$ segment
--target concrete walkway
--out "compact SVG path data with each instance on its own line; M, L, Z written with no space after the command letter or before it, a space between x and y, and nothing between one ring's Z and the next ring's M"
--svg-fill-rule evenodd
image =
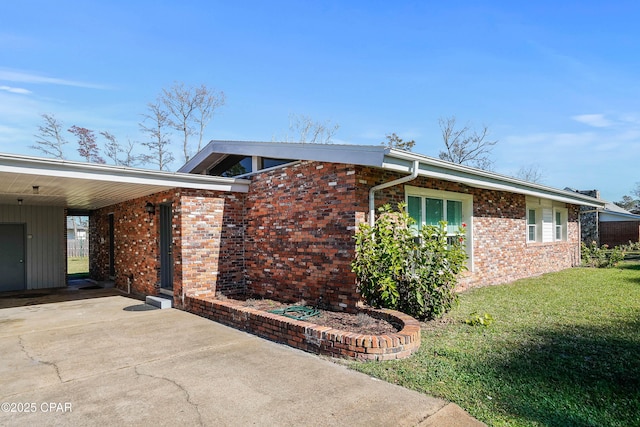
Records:
M206 426L282 425L451 426L483 426L455 405L366 376L324 359L264 340L175 309L151 310L140 301L120 296L102 296L95 298L0 309L0 425L23 426L71 425L76 426L103 425Z

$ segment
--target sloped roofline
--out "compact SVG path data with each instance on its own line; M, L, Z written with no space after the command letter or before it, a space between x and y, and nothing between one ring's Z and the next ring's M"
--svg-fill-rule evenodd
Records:
M102 164L88 163L74 161L27 156L12 154L0 153L0 171L55 176L63 176L67 178L92 179L105 181L137 184L160 185L170 187L178 187L198 189L206 189L222 191L232 191L247 192L249 181L240 179L222 177L204 176L190 174Z
M612 203L606 203L604 207L600 212L611 216L616 216L640 221L640 215L631 212Z
M230 192L248 192L250 181L248 180L158 171L118 166L95 164L0 153L0 204L13 204L63 206L71 212L89 211L175 188L184 188Z
M330 162L374 167L409 174L415 161L419 162L419 176L434 178L466 184L472 187L510 192L562 202L599 208L604 208L605 201L574 192L529 182L488 171L457 164L411 152L381 146L334 144L320 144L246 141L221 141L213 140L177 171L185 173L206 173L206 169L222 157L228 155L240 155Z

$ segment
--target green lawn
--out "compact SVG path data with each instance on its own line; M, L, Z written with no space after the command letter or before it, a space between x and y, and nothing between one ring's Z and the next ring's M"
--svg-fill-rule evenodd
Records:
M77 274L88 273L89 269L89 257L70 257L67 259L68 275Z
M455 402L475 417L492 426L640 426L640 262L627 263L618 268L610 269L576 268L510 284L476 289L460 295L460 306L440 320L423 324L422 345L419 351L409 359L400 361L350 364L352 368L394 383ZM489 312L495 320L491 326L469 326L463 322L474 312Z

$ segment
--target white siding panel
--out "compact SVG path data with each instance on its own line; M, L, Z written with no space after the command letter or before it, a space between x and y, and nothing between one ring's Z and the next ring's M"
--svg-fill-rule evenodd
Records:
M543 215L542 220L542 234L543 242L550 242L554 241L553 216L553 210L546 208L542 210Z
M19 223L26 224L26 269L27 289L36 289L60 287L66 286L65 274L66 266L64 251L65 221L64 208L51 206L15 205L0 205L0 223Z

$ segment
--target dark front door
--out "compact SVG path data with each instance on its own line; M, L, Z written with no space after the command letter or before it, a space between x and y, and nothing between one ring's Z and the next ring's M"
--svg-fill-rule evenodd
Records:
M164 289L173 291L173 265L172 242L172 208L170 204L162 204L160 207L160 262L161 284L161 288Z
M25 228L24 224L0 224L0 291L5 291L22 290L26 289L25 258Z
M114 238L115 240L114 223L114 214L109 214L108 219L109 217L109 275L110 279L115 279L115 243Z

